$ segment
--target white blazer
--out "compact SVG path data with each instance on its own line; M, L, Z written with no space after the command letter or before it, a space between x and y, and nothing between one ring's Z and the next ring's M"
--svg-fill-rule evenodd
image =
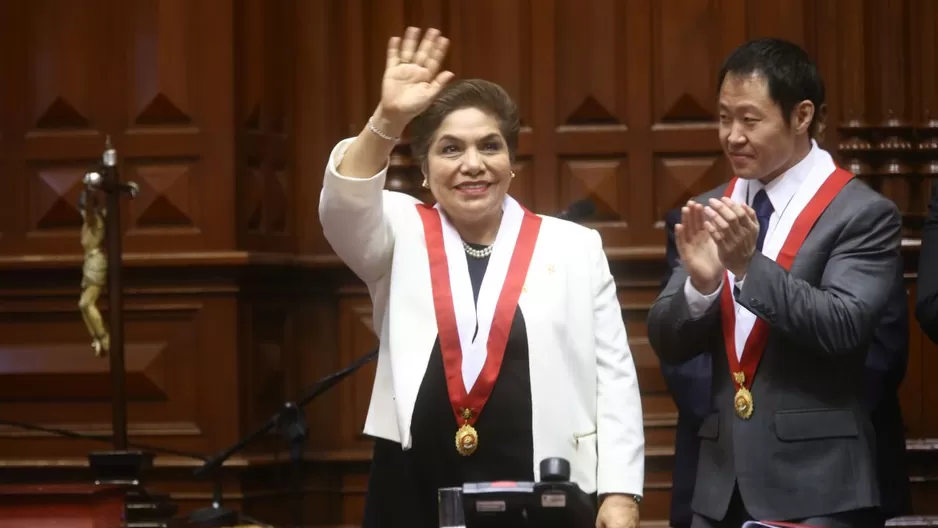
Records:
M526 323L533 410L534 475L539 480L539 462L546 457L561 457L570 461L572 478L585 492L643 494L644 468L644 433L639 387L614 283L598 232L564 220L544 216L519 304ZM336 170L353 138L348 138L335 145L326 167L319 208L324 234L336 253L367 286L373 303L374 328L380 329L380 346L376 376L364 433L397 442L405 449L411 448L411 421L415 402L437 334L428 256L422 222L415 206L421 202L409 195L384 190L387 167L368 179L342 177Z

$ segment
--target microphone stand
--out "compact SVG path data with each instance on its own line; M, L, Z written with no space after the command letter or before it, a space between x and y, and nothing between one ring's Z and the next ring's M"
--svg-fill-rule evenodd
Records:
M310 402L368 363L376 359L379 353L376 348L347 367L320 379L302 398L295 402L288 402L264 423L229 447L207 459L204 464L194 470L194 475L214 474L219 470L225 461L257 438L277 428L290 444L290 457L293 465L294 505L295 526L299 527L303 526L302 473L302 461L309 430L303 410ZM216 522L228 522L233 513L221 505L221 491L217 490L213 506L193 512L188 519L193 523ZM210 526L228 526L225 524L213 524Z
M223 506L222 501L223 493L221 479L217 477L214 482L213 491L212 505L206 508L202 508L191 513L188 517L188 525L193 526L218 528L225 527L231 527L245 523L249 523L259 527L272 528L272 525L267 524L252 518L237 511Z

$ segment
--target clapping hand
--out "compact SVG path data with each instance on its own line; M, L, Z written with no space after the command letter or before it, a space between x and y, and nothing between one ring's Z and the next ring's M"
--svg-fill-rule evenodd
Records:
M747 205L735 202L724 196L721 200L713 198L709 199L709 207L705 208L705 213L708 219L704 223L704 227L714 241L720 261L725 268L732 271L737 280L744 277L749 263L756 249L756 244L759 232L759 223L754 210Z
M705 228L706 220L703 206L691 200L681 209L681 222L675 226L675 234L676 244L683 266L687 270L694 288L701 293L707 295L713 292L719 287L725 268L720 258L717 246L710 232Z
M453 73L441 69L450 41L441 35L439 30L431 28L427 30L418 46L421 30L414 27L408 27L403 37L392 37L388 44L386 67L382 83L382 94L379 109L381 117L391 129L389 132L396 133L403 131L409 121L425 109L444 86L454 77Z

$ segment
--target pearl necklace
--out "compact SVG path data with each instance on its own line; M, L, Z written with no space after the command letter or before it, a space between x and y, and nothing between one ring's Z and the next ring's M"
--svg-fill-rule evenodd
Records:
M464 249L468 256L478 259L483 259L489 257L493 250L494 244L488 246L481 250L473 248L464 241L463 242Z

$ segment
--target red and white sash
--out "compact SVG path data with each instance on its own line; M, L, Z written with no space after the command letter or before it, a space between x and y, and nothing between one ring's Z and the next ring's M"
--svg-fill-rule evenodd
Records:
M503 215L476 304L474 300L463 241L439 206L417 205L424 229L429 260L434 305L450 400L457 419L463 422L465 408L473 411L470 423L474 423L490 395L499 373L518 301L527 275L541 223L541 218L525 209L510 196L506 196L503 207Z
M796 255L816 222L840 191L855 175L835 166L832 172L821 177L807 179L796 192L788 208L791 212L780 217L776 227L766 238L762 253L786 270L790 270ZM736 383L737 387L750 388L763 353L769 331L767 323L736 302L732 292L736 277L727 270L721 296L721 315L725 347L731 373L743 372L744 384ZM729 184L724 195L739 203L745 203L747 185L738 184L738 178L733 178Z

